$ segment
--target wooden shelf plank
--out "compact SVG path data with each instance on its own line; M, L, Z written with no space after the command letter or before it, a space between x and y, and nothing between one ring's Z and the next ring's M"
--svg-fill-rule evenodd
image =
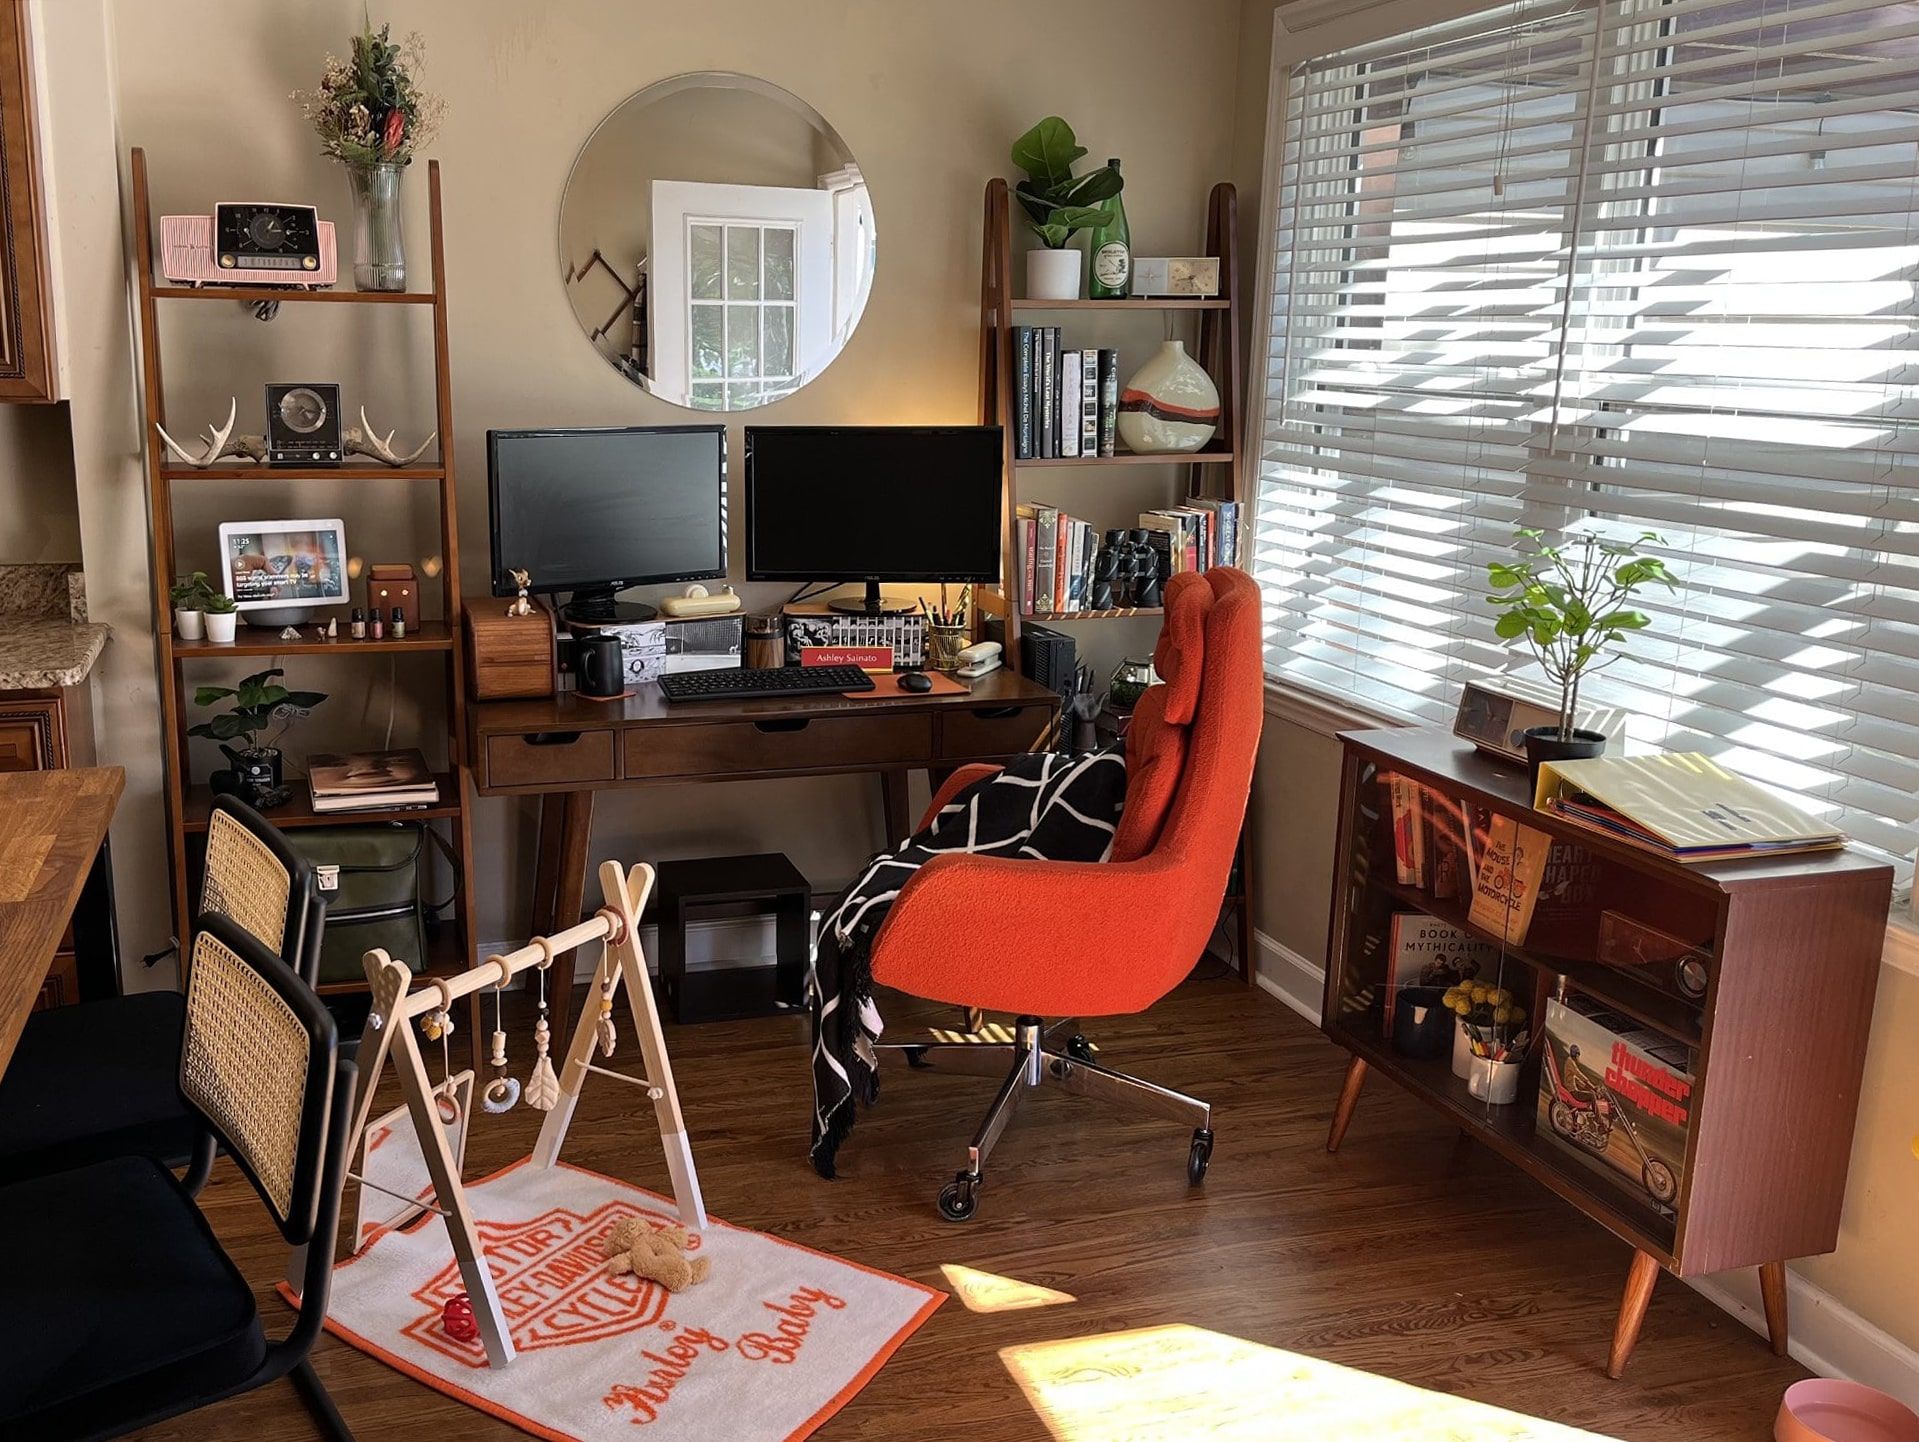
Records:
M155 299L171 300L202 299L246 302L343 303L434 305L438 298L436 292L363 292L349 289L308 290L259 286L208 286L154 285L152 293Z
M1216 463L1231 464L1236 458L1232 451L1209 448L1191 452L1166 454L1141 454L1121 452L1111 456L1034 458L1015 460L1017 469L1086 466L1106 466L1118 464L1148 464L1179 465L1197 463Z
M281 639L274 628L247 628L243 623L233 644L171 639L171 650L175 660L215 658L226 656L314 655L329 653L360 655L381 655L408 652L444 652L453 648L453 634L443 622L427 622L412 630L403 639L355 640L344 633L346 621L341 617L342 635L336 639L304 639L296 642ZM310 625L302 627L303 639L310 632Z
M414 821L457 816L461 811L458 779L450 773L435 773L441 799L430 807L374 809L346 812L314 813L305 776L288 779L292 795L284 805L262 811L265 819L282 828L359 825L391 821ZM206 785L194 785L186 788L183 813L186 832L197 833L207 828L213 796Z
M1225 310L1230 308L1231 301L1217 297L1169 297L1163 298L1082 299L1068 301L1025 299L1016 298L1010 302L1014 311L1127 310L1152 312Z
M164 465L159 469L163 478L170 481L291 479L296 480L323 479L357 480L366 479L440 480L444 475L444 469L437 463L397 467L375 464L357 464L328 467L310 466L226 465L217 463L204 469L182 465Z

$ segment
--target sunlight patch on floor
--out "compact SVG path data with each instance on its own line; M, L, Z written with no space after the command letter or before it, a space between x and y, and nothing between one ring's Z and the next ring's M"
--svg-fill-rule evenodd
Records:
M987 1313L1039 1308L1075 1302L1073 1295L1042 1286L956 1264L942 1264L941 1270L948 1284L969 1311Z
M1171 1325L1003 1348L999 1355L1057 1442L1196 1442L1200 1439L1265 1442L1281 1438L1309 1438L1316 1442L1609 1442L1590 1433L1188 1325Z

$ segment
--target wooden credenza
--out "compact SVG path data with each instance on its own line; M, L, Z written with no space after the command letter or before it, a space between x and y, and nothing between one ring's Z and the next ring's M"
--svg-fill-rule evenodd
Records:
M1607 1370L1617 1378L1630 1355L1659 1271L1687 1276L1758 1266L1774 1350L1784 1355L1787 1333L1784 1262L1835 1248L1893 880L1892 868L1853 849L1683 866L1532 809L1525 770L1487 759L1439 727L1345 733L1333 909L1321 1028L1352 1055L1327 1144L1338 1150L1368 1075L1379 1072L1635 1248ZM1448 1052L1435 1055L1389 1021L1389 997L1416 981L1437 935L1528 1010L1533 1033L1514 1102L1498 1105L1474 1098ZM1621 1099L1652 1073L1609 1038L1568 1067L1568 1004L1610 1016L1614 1033L1640 1036L1689 1085L1677 1120L1655 1098L1636 1126ZM1472 904L1486 833L1499 822L1528 829L1546 864L1522 916ZM1539 1037L1554 1004L1562 1035Z

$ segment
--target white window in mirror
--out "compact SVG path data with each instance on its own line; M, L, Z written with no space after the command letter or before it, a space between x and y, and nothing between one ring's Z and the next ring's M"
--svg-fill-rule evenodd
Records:
M657 181L652 186L653 275L656 281L649 310L655 388L667 397L685 396L695 408L718 411L751 408L798 390L833 354L835 216L830 193L812 189Z

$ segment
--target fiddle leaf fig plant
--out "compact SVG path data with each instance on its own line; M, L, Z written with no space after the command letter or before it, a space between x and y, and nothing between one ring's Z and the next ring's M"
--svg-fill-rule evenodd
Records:
M1104 165L1075 178L1072 166L1088 153L1078 142L1072 127L1059 116L1049 116L1036 124L1014 142L1011 153L1012 162L1028 176L1017 184L1015 193L1031 229L1048 249L1064 249L1075 231L1097 227L1105 218L1103 202L1119 194L1124 185L1119 171Z
M290 690L276 681L285 672L275 667L244 678L237 687L199 686L194 695L195 706L206 707L231 699L232 708L190 728L189 735L207 738L223 743L240 739L246 752L273 748L297 712L304 713L327 699L324 693ZM260 738L277 719L281 725L265 743Z
M1547 677L1560 691L1558 739L1573 740L1581 680L1620 659L1629 636L1650 626L1651 617L1629 605L1635 593L1652 584L1672 589L1675 581L1660 558L1639 553L1644 545L1661 541L1656 532L1643 532L1629 543L1585 531L1563 545L1550 545L1538 529L1519 528L1515 535L1515 558L1488 563L1489 601L1499 612L1495 633L1504 640L1524 640Z

